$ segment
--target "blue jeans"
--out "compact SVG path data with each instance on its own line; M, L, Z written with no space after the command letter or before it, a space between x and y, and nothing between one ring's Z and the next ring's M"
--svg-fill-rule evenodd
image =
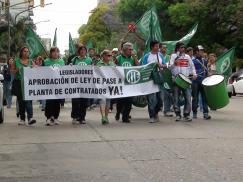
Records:
M12 104L12 100L11 89L11 81L4 81L3 84L3 88L4 98L5 98L7 103L7 107L10 108Z
M183 89L179 87L176 85L175 84L173 89L174 95L174 108L176 116L181 116L180 104L180 100L179 98L182 93L182 97L183 96L185 102L184 105L184 109L183 113L184 117L186 117L190 115L191 109L191 89Z
M162 91L161 89L161 97L163 101L164 111L164 113L169 112L170 112L171 108L172 104L173 106L173 101L172 90L163 89Z
M148 103L148 107L149 117L151 118L155 118L155 117L158 113L160 110L162 106L161 92L156 92L158 93L154 93L147 96Z
M207 106L205 95L202 84L200 83L193 83L192 86L192 109L193 113L197 113L199 98L199 93L201 94L202 104L203 108L203 112L204 114L208 114L209 110L208 109L208 104Z

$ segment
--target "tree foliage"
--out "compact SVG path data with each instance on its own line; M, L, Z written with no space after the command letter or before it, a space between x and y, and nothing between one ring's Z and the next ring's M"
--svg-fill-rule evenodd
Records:
M33 23L27 25L26 23L27 19L21 19L18 23L13 25L10 30L10 38L11 42L10 46L11 54L12 56L16 56L18 52L21 47L26 45L25 42L25 38L24 33L26 26L31 26L32 28L34 27ZM0 31L1 31L0 38L0 53L3 54L7 54L8 46L8 29L7 27L3 27Z
M195 46L197 44L201 44L205 46L209 52L214 51L218 53L226 48L237 47L237 56L243 59L243 43L242 45L243 37L243 0L172 0L171 1L165 0L156 0L152 1L148 0L121 0L117 8L120 16L124 22L136 22L143 14L147 10L154 4L156 5L162 32L165 41L173 40L177 40L183 36L196 22L199 22L199 28L196 35L191 42L191 46Z
M109 43L111 39L111 32L107 25L106 24L103 19L104 14L109 10L108 6L104 5L100 5L92 11L92 15L89 18L87 25L82 25L79 30L80 37L79 38L80 42L85 44L90 40L99 48L105 48Z

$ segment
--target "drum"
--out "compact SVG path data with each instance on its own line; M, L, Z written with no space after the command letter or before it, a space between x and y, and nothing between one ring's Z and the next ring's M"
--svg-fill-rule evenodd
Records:
M186 89L190 88L190 87L192 83L192 81L184 75L182 74L178 74L175 79L175 83L180 87L184 89Z
M171 70L167 69L169 68L164 68L166 69L163 69L162 73L164 80L164 84L163 82L164 85L162 86L166 89L171 89L173 85L172 75Z
M220 75L213 75L204 79L202 83L204 90L208 106L212 109L219 109L224 107L229 103L229 99L227 91L226 84L224 78L224 76Z

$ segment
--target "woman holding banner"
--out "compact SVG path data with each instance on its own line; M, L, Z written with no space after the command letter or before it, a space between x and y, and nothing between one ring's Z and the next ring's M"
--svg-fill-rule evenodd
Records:
M17 100L19 105L19 110L20 120L18 124L19 125L25 125L25 121L26 117L25 111L26 113L27 111L28 125L32 125L36 123L36 121L37 120L33 119L33 110L32 101L28 101L24 100L22 91L21 87L21 81L23 78L22 69L25 67L30 67L35 66L35 63L32 63L32 60L29 59L29 49L26 47L24 47L20 49L20 51L19 58L16 58L15 60L10 67L11 67L11 71L15 76L15 78L12 84L12 94L17 96Z
M99 100L100 108L100 112L102 117L101 122L104 125L109 123L108 116L110 105L110 101L112 100L108 99L103 98L105 99L101 99ZM102 60L97 63L97 66L115 66L115 65L112 59L112 55L111 51L107 50L104 50L101 54Z
M60 105L61 100L60 99L57 99L53 100L46 100L45 113L46 119L47 117L46 124L47 126L58 125L60 124L58 119L60 112ZM56 67L60 66L64 66L65 64L64 60L59 58L59 49L56 47L52 47L50 50L49 58L47 58L44 62L44 66L56 66Z
M86 111L88 102L88 99L86 98L75 98L73 99L72 100L72 109L71 116L73 119L72 124L85 124ZM80 46L78 49L77 54L78 52L78 56L74 57L72 60L72 64L74 65L85 66L90 65L92 64L92 60L91 58L87 56L87 48L84 46Z

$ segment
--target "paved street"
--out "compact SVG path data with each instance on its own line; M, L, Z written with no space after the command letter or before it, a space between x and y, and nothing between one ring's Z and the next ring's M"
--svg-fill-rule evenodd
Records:
M44 126L44 116L36 104L35 107L35 115L38 121L37 125L33 127L18 127L15 112L15 108L9 110L5 109L5 123L0 126L0 182L42 182L46 181L51 182L84 182L88 181L123 182L212 182L243 182L243 97L238 96L231 99L230 105L223 109L211 113L213 120L207 121L201 119L195 120L191 123L177 123L171 118L164 118L161 113L161 122L154 124L147 123L148 114L145 109L137 108L133 108L132 113L132 124L123 124L114 120L114 113L110 114L110 125L104 127L100 123L100 115L98 111L89 111L87 115L87 125L75 126L71 125L70 112L70 104L67 104L62 111L60 119L63 123L59 126L51 127Z

